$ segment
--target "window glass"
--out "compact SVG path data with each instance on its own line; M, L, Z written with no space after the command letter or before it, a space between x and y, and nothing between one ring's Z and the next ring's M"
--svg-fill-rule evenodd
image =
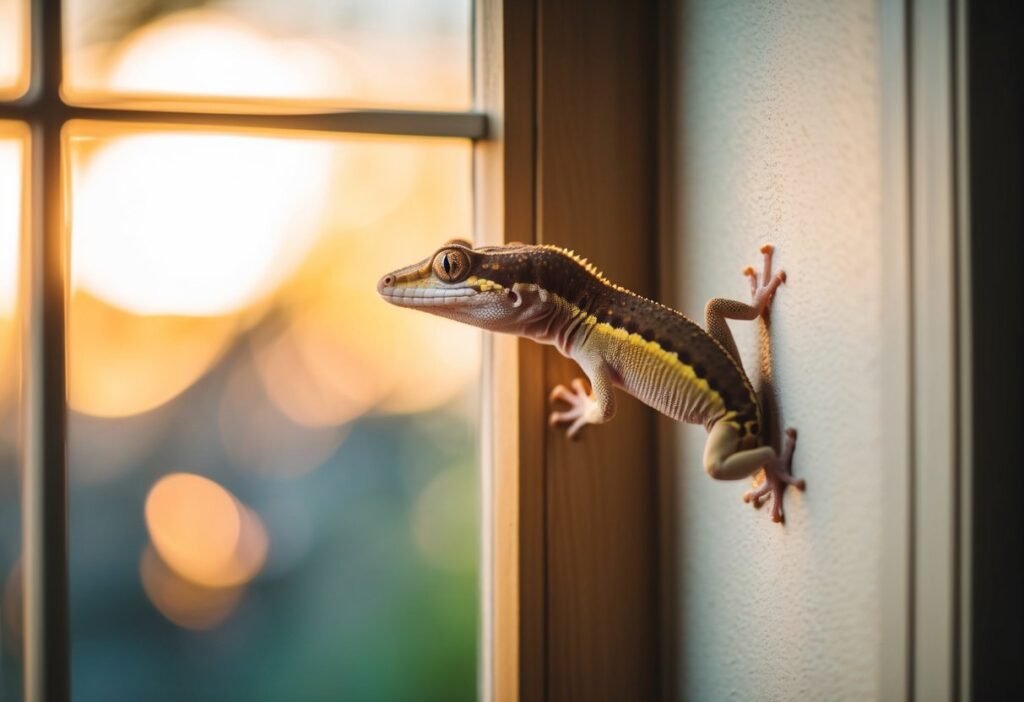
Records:
M334 136L287 138L275 133L135 130L75 122L68 131L71 159L71 301L69 311L70 495L73 691L76 699L216 700L353 699L471 699L476 691L479 334L469 328L383 303L375 291L382 273L426 256L447 239L470 232L470 143L459 140Z
M211 0L207 1L153 0L66 0L66 95L75 102L110 102L169 108L296 110L313 108L359 106L464 109L470 106L470 0Z
M20 699L21 661L21 579L20 556L21 550L20 465L19 443L20 415L19 389L21 336L17 317L19 278L19 242L22 226L23 176L26 129L21 125L0 122L0 579L0 699Z
M19 97L28 89L28 23L27 0L0 0L0 99L8 100Z

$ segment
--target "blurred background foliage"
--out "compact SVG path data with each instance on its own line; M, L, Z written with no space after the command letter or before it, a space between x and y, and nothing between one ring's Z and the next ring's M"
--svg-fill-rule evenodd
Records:
M480 337L474 330L385 305L376 295L375 282L386 271L427 256L446 239L471 233L471 144L458 140L139 127L78 121L67 128L72 285L68 342L73 694L79 700L454 700L475 698L478 601L478 408ZM179 101L196 110L251 104L287 110L330 104L464 109L470 104L468 1L336 0L198 2L191 0L67 0L65 93L71 100L163 104ZM0 125L0 566L3 578L1 687L5 699L19 699L21 654L19 551L17 254L27 134L17 124ZM0 0L0 37L19 34L19 2ZM20 81L18 62L0 52L0 80Z

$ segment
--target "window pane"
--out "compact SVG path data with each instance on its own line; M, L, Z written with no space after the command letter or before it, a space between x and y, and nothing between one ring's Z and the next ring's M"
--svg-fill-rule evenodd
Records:
M465 109L470 106L470 0L292 0L283 3L266 0L216 0L201 2L134 0L67 0L66 45L68 49L65 91L69 99L80 102L126 103L157 108L246 109L375 106L414 108Z
M0 100L10 100L21 96L28 89L28 16L26 0L0 0Z
M0 577L2 581L2 603L0 607L0 699L21 699L21 567L20 455L18 445L20 422L19 385L21 336L16 313L19 282L19 240L22 228L24 168L24 158L27 129L22 125L0 122Z
M477 595L479 334L453 323L389 306L376 296L376 279L385 272L422 256L470 227L470 146L467 141L334 137L295 139L267 133L106 131L96 124L71 125L72 168L72 294L69 319L69 361L73 679L76 700L471 699L475 694Z

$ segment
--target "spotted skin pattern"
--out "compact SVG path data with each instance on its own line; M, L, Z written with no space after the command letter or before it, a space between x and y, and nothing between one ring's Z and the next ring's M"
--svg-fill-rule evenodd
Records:
M790 467L797 432L789 428L781 455L763 441L764 424L759 400L744 370L726 319L753 320L764 314L786 274L771 271L772 246L762 247L764 263L761 279L750 267L744 272L751 280L751 304L718 298L706 304L704 328L678 312L608 281L593 265L572 252L554 246L520 245L474 248L468 242L453 239L430 258L384 276L378 284L379 294L391 304L419 309L496 332L512 333L554 346L578 363L589 380L589 390L580 378L552 390L551 400L568 406L550 414L550 424L565 426L568 437L577 438L585 426L609 421L615 414L615 386L675 420L704 425L709 432L703 466L712 477L728 480L743 478L764 470L765 481L743 497L757 507L771 497L773 520L783 521L782 496L787 484L803 490L804 482L793 478Z

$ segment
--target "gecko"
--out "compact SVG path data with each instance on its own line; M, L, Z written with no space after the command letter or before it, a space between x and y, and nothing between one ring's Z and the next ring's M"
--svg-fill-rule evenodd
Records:
M703 468L713 479L739 480L764 470L764 481L744 493L743 500L757 507L771 499L773 522L783 522L783 496L786 485L805 490L805 480L793 478L791 467L797 432L787 427L781 454L766 442L762 405L744 369L727 320L753 320L765 314L786 274L772 271L773 246L762 246L763 268L760 279L751 266L742 271L750 280L751 303L715 297L706 304L704 327L671 308L610 282L595 266L573 252L553 245L512 244L474 248L470 242L453 238L427 259L382 276L377 285L379 295L390 304L416 309L494 332L509 333L552 346L579 365L589 381L589 390L581 377L553 388L548 402L565 404L549 414L550 425L565 427L569 439L576 439L585 426L610 421L616 412L616 386L675 421L704 425L708 433L703 455Z

